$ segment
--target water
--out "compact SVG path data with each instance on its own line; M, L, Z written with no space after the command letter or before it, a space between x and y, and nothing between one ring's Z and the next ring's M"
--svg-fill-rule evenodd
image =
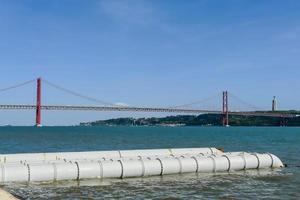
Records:
M194 147L221 147L228 151L271 152L281 158L289 167L284 169L252 170L232 173L204 174L195 174L169 175L161 177L137 178L125 179L69 181L50 183L17 183L1 186L5 189L25 199L103 199L110 198L143 199L262 199L300 199L300 128L272 127L230 127L226 128L220 127L45 127L41 128L27 127L0 127L0 153L34 152L76 151L97 150L105 150L151 148Z

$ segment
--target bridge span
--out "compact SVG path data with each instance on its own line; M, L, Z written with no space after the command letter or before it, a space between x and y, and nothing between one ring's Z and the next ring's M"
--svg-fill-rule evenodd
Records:
M43 82L50 86L62 91L70 94L77 97L83 98L87 100L95 102L102 106L91 106L69 105L42 105L42 79L38 78L37 80L32 80L19 84L9 87L0 89L0 93L1 92L21 87L28 84L36 81L36 86L37 90L36 97L36 105L18 104L0 104L0 110L36 110L36 126L41 126L41 122L42 110L46 110L77 111L93 111L130 112L156 112L167 113L190 114L218 114L222 115L223 125L228 127L229 123L229 115L256 116L276 117L285 118L291 118L298 117L298 115L290 114L284 112L280 112L264 111L261 109L256 109L253 111L233 111L229 109L228 92L226 91L223 92L223 96L221 110L217 110L216 108L210 110L208 109L191 109L186 107L196 103L194 102L192 103L174 107L149 107L127 106L118 106L114 104L109 103L90 97L81 94L67 89L45 80Z
M120 111L127 112L163 112L168 113L189 114L223 114L223 111L198 109L191 109L171 108L149 107L141 107L119 106L85 106L65 105L41 105L40 110L65 111L107 111L116 112ZM278 117L291 118L296 117L298 115L273 112L263 111L242 111L244 112L236 111L229 111L228 114L231 115L254 116ZM0 105L0 109L5 110L36 110L37 105L12 105L6 104L8 105Z

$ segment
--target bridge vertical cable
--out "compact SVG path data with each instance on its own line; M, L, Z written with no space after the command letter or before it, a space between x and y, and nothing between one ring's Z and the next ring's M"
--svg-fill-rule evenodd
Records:
M115 104L108 102L103 101L95 98L94 97L90 97L79 93L63 87L53 83L44 79L43 78L43 82L48 85L54 88L64 92L80 98L93 102L98 103L102 105L111 106L118 107ZM121 107L120 105L119 107Z
M204 104L212 103L214 100L219 99L219 93L215 94L211 96L200 100L194 101L193 102L180 105L177 105L169 107L167 108L174 109L189 109L187 108L197 109L194 107L201 107L203 109L207 109L208 111L208 105L206 105ZM219 109L215 108L220 106L215 106L217 107L213 107L212 110L216 110L216 111Z
M236 102L231 105L235 106L235 110L238 111L244 110L245 111L262 111L266 109L264 109L247 102L236 95L230 92L229 94L230 94L231 99L235 101ZM240 104L241 107L238 108L237 106L239 106L236 104ZM230 110L233 111L233 109Z

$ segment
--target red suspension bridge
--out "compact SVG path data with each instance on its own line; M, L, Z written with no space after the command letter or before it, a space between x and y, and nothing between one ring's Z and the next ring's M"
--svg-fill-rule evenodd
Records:
M42 105L42 79L38 77L37 81L36 105L20 104L0 104L0 109L19 110L21 109L26 110L36 110L36 126L41 126L42 114L42 110L57 110L90 111L116 111L139 112L164 112L168 113L199 114L219 114L223 116L223 125L228 127L229 123L229 115L256 116L276 117L287 118L291 118L298 117L298 115L284 113L279 111L273 112L265 110L243 111L230 111L229 106L229 93L226 91L223 92L222 105L222 110L212 109L201 109L189 108L189 106L200 102L196 102L179 106L167 107L144 107L126 106L122 106L101 101L95 98L89 97L70 90L57 85L50 82L46 80L43 80L43 83L73 95L79 97L86 99L90 101L96 102L101 104L101 106L86 106L64 105ZM17 88L31 83L36 80L32 80L26 82L9 87L0 89L0 93L1 92Z

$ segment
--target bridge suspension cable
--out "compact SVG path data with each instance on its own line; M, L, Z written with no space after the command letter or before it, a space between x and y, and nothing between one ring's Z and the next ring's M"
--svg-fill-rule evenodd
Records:
M218 94L214 94L216 95L213 95L207 98L200 100L185 104L175 106L169 107L167 108L183 108L190 107L190 106L202 104L211 100L214 99L220 95Z
M91 97L84 95L81 94L65 88L55 84L51 82L44 79L43 78L43 82L50 86L59 90L80 98L94 102L99 103L103 105L116 106L115 104L107 102Z
M1 88L0 91L0 92L4 92L10 90L24 86L31 83L35 82L34 78L33 80L26 81L15 85L10 86L5 88Z
M265 109L261 108L249 103L242 99L230 92L229 94L231 98L235 99L236 100L244 105L245 105L252 109L256 111L263 110Z

